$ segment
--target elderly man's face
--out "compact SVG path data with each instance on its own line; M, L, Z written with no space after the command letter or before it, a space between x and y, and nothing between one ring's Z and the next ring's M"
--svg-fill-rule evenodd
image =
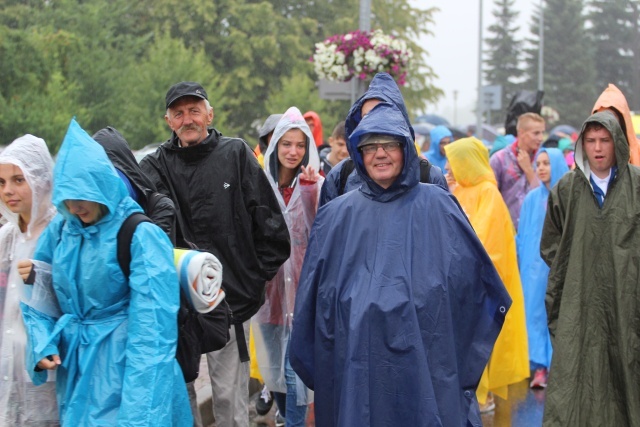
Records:
M208 111L205 101L196 97L186 96L175 101L168 109L165 120L169 126L176 134L180 141L180 145L184 147L189 146L196 145L203 141L208 135L207 126L213 121L213 113L212 109Z
M361 149L363 162L368 175L372 180L385 189L392 185L402 171L404 158L403 146L396 143L382 143L380 144L373 144L368 146L369 148L362 147Z

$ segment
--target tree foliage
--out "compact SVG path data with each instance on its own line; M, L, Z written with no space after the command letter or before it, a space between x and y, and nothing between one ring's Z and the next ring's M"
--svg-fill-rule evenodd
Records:
M502 117L506 116L506 110L510 100L519 88L524 72L520 65L522 41L516 38L515 34L520 30L516 23L519 13L513 9L515 0L495 0L492 14L495 19L494 23L488 27L489 36L484 41L488 48L485 52L488 57L484 62L484 77L486 82L491 85L502 85Z
M257 125L269 115L295 105L304 111L314 109L324 118L325 133L329 133L337 120L344 116L349 106L347 102L332 102L319 99L310 58L316 43L333 34L358 28L358 0L337 0L322 2L302 2L290 0L138 0L112 0L108 2L96 0L0 0L0 74L3 84L0 88L0 133L5 144L27 132L43 137L55 153L73 115L86 130L92 133L109 124L118 128L134 148L166 139L169 133L164 120L164 95L171 84L181 80L197 80L206 88L215 113L214 125L225 134L242 136L255 144ZM435 101L441 93L432 83L435 76L422 55L426 51L412 41L430 30L434 9L423 11L411 7L408 0L373 0L371 26L408 39L417 56L408 86L403 89L410 111Z
M594 57L594 48L586 28L586 17L583 12L584 6L581 0L546 0L544 4L543 66L544 86L544 94L543 104L556 110L559 114L559 121L579 128L588 115L599 91L595 84ZM527 80L524 87L536 90L538 79L539 23L539 9L538 14L533 18L531 28L532 36L529 40L531 47L526 50L526 66Z
M616 84L624 93L628 94L627 99L632 109L640 110L640 56L640 2L636 0L590 0L589 5L589 20L592 27L590 31L595 47L595 66L597 87L603 89L610 83Z

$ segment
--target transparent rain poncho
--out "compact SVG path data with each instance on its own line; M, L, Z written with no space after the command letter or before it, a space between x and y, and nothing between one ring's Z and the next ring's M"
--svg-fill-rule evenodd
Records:
M293 190L290 200L286 203L278 188L278 144L286 132L292 129L301 129L307 138L307 151L300 164L313 167L317 173L319 169L319 156L310 130L299 110L295 107L290 107L278 123L264 157L266 174L275 194L287 224L291 240L291 253L289 259L282 265L274 278L267 284L265 303L252 320L253 333L255 338L258 363L261 375L270 391L287 393L285 378L285 358L292 325L295 299L302 266L307 247L309 234L317 211L320 189L324 180L321 176L314 185L302 185L297 175L292 184ZM297 404L301 405L311 402L312 395L297 378Z
M15 140L0 155L0 164L16 165L21 171L32 192L31 219L24 233L20 230L19 215L11 211L4 202L0 203L0 214L9 222L0 229L0 425L18 425L41 426L58 425L58 414L55 393L55 372L50 373L47 383L36 388L25 369L25 357L26 335L19 305L20 301L28 301L34 298L39 299L54 308L58 306L53 295L32 290L33 286L25 285L17 270L17 261L28 259L33 255L38 238L56 213L51 203L53 162L45 142L41 139L31 135L26 135Z

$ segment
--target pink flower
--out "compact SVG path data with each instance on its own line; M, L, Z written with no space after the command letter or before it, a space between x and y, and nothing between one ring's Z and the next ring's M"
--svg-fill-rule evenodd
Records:
M362 80L373 77L372 75L380 69L389 73L403 86L406 82L406 72L407 62L406 58L410 55L404 42L394 43L398 49L394 49L380 41L390 38L378 30L371 32L356 30L346 34L336 34L326 39L322 44L325 48L317 48L316 52L310 60L314 65L317 73L322 76L331 80L348 81L355 77ZM373 36L377 36L377 44L375 48L371 42ZM332 52L340 53L344 60L340 59L339 64L337 57ZM356 51L358 51L358 59L356 64Z

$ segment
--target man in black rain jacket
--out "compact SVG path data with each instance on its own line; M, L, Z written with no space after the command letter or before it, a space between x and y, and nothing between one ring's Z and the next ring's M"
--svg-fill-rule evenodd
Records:
M270 185L248 144L241 139L224 137L215 129L209 127L214 115L205 91L200 84L193 82L180 82L170 88L166 96L166 121L173 132L170 139L141 161L141 167L160 192L172 198L177 209L177 246L196 247L213 253L223 264L223 284L232 313L233 326L230 341L224 349L206 354L212 386L215 418L218 425L231 426L248 426L248 401L249 359L247 350L249 319L263 305L265 282L273 277L289 256L290 248L288 229Z

